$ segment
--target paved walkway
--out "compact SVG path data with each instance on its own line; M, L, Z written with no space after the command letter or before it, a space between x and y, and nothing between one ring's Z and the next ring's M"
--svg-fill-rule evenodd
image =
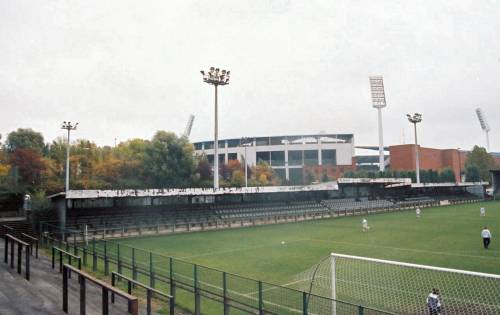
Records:
M42 255L38 260L32 258L31 273L31 281L24 280L24 258L23 261L22 275L17 274L17 268L10 269L10 265L4 263L4 240L0 238L0 315L10 315L25 314L29 315L44 314L50 315L66 314L62 312L62 275L58 273L58 270L52 270L50 260ZM92 284L87 284L86 296L87 298L87 314L101 314L102 301L101 296L101 289ZM69 314L79 314L79 289L77 277L73 276L69 281L70 286L68 290L69 302ZM127 314L125 301L118 297L115 304L109 304L109 314ZM140 310L140 314L145 314L144 310Z

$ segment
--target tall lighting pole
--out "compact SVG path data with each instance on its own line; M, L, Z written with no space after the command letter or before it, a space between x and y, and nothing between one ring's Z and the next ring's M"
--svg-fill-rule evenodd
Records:
M218 86L221 85L221 86L229 84L230 72L231 71L221 70L218 68L211 67L207 73L200 71L203 77L203 81L214 86L215 88L215 109L214 140L214 177L213 188L218 190L219 186L219 172L218 141Z
M241 145L244 146L244 159L245 177L245 187L248 187L248 173L247 154L247 147L251 146L252 144L251 139L247 138L242 138L241 141Z
M370 76L369 78L370 82L372 102L372 106L377 109L378 113L378 124L379 146L379 169L382 173L385 169L385 163L383 141L382 113L382 108L386 107L386 101L383 80L383 76Z
M70 132L77 129L78 123L75 123L73 126L70 121L66 122L65 120L60 128L63 129L67 130L68 135L67 135L66 156L66 170L65 189L66 197L69 190L69 166L70 146Z
M414 113L413 115L407 114L408 121L414 125L415 146L415 150L416 168L416 179L417 183L420 183L420 170L419 153L417 135L417 123L420 123L422 120L422 115L419 113Z

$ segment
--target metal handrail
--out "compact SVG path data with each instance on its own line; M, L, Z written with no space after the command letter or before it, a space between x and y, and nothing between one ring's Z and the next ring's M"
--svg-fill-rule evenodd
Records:
M165 293L153 288L138 281L130 278L122 274L116 272L112 272L112 286L114 287L116 284L116 280L123 279L127 281L128 294L131 294L132 284L146 289L147 293L147 315L151 315L151 300L154 293L161 296L166 297L169 301L170 315L174 315L175 303L175 298L171 295ZM114 302L114 295L112 292L111 297L112 304Z

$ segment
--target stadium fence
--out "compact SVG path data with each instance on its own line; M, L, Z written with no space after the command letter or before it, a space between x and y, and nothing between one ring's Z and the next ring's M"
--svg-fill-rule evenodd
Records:
M153 288L169 294L176 301L176 305L192 311L196 315L202 314L202 299L212 301L219 305L224 315L235 314L305 314L370 315L395 315L393 313L312 294L308 292L269 283L241 276L216 269L195 264L186 261L121 244L113 240L95 239L87 240L81 231L60 229L56 226L45 223L41 226L41 234L42 244L48 248L56 246L83 258L83 267L108 276L115 272L146 284ZM194 303L183 303L176 298L179 290L191 295Z

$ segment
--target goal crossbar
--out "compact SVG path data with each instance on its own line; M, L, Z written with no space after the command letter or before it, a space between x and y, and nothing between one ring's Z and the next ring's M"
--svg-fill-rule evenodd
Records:
M482 277L496 279L500 280L500 275L462 270L458 269L447 268L431 266L427 265L416 264L394 261L372 258L350 255L331 253L331 258L344 258L353 259L371 262L381 263L400 266L401 267L407 267L423 269L435 271L448 272L472 276Z

